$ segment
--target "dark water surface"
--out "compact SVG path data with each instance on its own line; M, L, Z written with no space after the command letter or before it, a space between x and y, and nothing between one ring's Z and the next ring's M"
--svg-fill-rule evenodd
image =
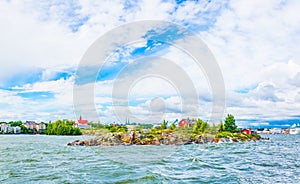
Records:
M15 135L0 135L0 183L96 183L300 183L300 135L267 135L272 140L257 142L213 144L177 146L128 146L106 147L70 147L65 145L69 142L78 139L88 139L86 137L41 136Z

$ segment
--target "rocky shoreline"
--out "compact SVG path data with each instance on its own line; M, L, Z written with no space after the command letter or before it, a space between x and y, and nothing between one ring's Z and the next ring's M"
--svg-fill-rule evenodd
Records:
M199 135L193 138L189 138L183 135L162 136L158 136L150 138L145 136L145 135L132 132L128 133L110 133L99 135L94 138L87 140L76 140L67 144L69 146L109 146L132 145L179 145L196 144L215 143L238 142L242 142L262 140L268 140L268 138L264 138L258 137L245 139L245 138L241 139L234 137L218 138L214 135L209 134Z

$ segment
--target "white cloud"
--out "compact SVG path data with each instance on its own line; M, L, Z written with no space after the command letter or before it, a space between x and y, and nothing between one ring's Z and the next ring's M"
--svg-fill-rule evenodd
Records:
M1 27L0 32L1 62L0 83L31 68L39 68L43 71L41 81L14 86L13 91L0 90L0 100L7 106L0 105L0 119L24 119L36 117L41 119L68 118L74 118L72 93L74 78L51 80L56 73L72 68L76 68L81 58L91 43L106 32L122 24L138 20L163 20L172 21L188 28L192 28L205 42L213 52L221 68L225 82L227 107L226 112L236 114L236 117L243 118L267 119L289 117L298 114L300 94L299 85L300 62L299 55L300 39L299 35L300 27L299 1L277 1L267 0L216 2L201 1L197 2L187 1L178 6L174 1L143 1L128 3L121 1L93 1L81 0L77 2L67 2L51 1L42 3L34 1L0 1L0 19ZM202 117L209 117L211 105L211 94L209 85L202 70L196 67L192 60L176 48L170 47L157 54L174 62L186 72L201 99L198 109ZM177 109L164 115L172 120L178 115L179 104L176 89L162 81L150 80L135 86L132 98L138 97L148 102L130 107L136 114L145 117L149 110L150 97L168 96L164 99L166 108ZM115 81L96 82L95 91L96 104L102 121L108 121L113 114L109 105L112 92L112 85ZM55 95L52 101L39 102L21 97L16 94L20 90L24 92L51 92ZM144 70L162 71L158 63ZM49 112L55 108L57 112ZM184 81L179 81L179 85L183 84Z
M299 24L294 23L299 21L299 16L290 17L290 11L295 12L295 8L300 6L299 3L287 3L280 8L279 1L264 1L238 2L232 1L229 5L230 9L224 9L221 15L218 19L214 27L207 32L202 34L206 42L213 51L222 68L226 82L227 87L231 88L244 87L250 84L257 83L263 80L260 72L266 67L275 63L284 63L298 55L298 36Z
M299 45L300 16L296 13L300 7L300 3L296 1L283 2L279 1L230 1L229 8L223 9L215 25L211 27L208 31L199 33L214 53L221 67L225 81L227 97L227 112L236 114L238 118L245 119L283 118L292 116L298 114L297 110L298 106L294 99L299 92L296 83L297 74L300 70L298 61L299 53L298 51ZM258 87L253 90L250 89L254 86ZM244 93L237 92L245 89Z

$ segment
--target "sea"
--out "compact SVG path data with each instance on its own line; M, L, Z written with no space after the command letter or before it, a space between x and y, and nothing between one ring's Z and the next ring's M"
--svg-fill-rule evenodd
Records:
M300 135L263 135L269 137L269 141L246 142L236 143L220 143L196 144L177 146L119 146L109 147L99 146L95 147L67 146L67 143L76 140L81 140L91 138L83 136L57 136L35 135L0 135L0 183L13 183L17 184L24 183L39 183L43 184L48 183L121 183L188 183L264 183L300 183Z

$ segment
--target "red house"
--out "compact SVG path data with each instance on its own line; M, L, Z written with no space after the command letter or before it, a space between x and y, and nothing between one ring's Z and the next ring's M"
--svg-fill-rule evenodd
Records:
M241 134L242 133L249 135L251 134L251 128L249 129L245 129L241 130Z
M194 121L189 119L189 118L185 119L182 119L178 124L178 126L182 128L187 127L191 127L192 126Z

